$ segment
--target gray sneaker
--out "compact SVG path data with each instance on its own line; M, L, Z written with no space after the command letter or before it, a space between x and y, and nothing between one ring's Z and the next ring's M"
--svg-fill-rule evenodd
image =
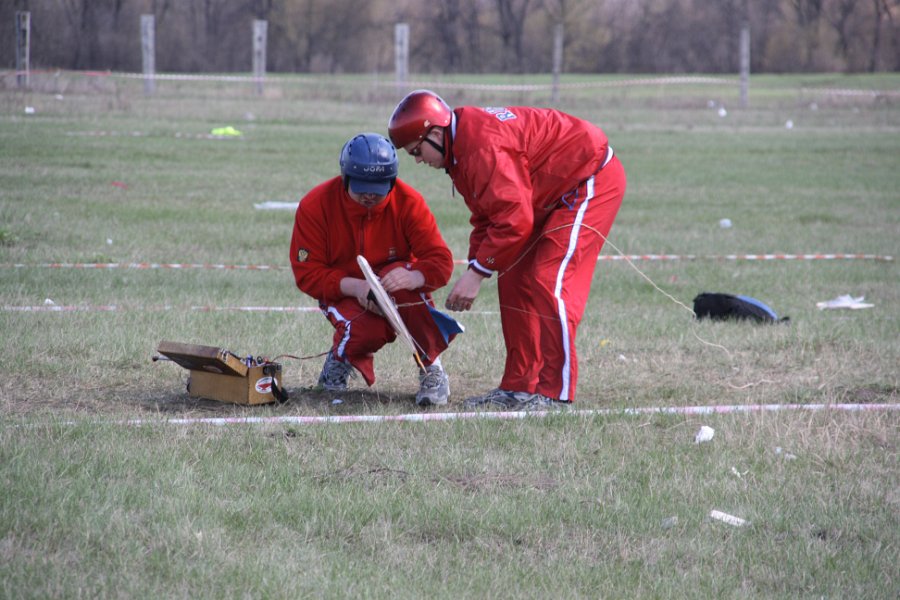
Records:
M538 400L538 398L545 398L537 394L533 394L526 392L516 392L497 388L481 396L470 397L464 401L465 408L477 408L481 407L494 406L508 410L529 410ZM540 408L536 404L533 408Z
M531 410L548 411L546 410L557 411L562 410L568 407L570 403L567 401L562 401L554 399L536 392L528 401L522 404L518 410Z
M348 379L354 369L349 362L344 362L340 361L334 356L333 352L329 352L327 356L318 381L318 385L322 387L325 391L338 392L346 391L348 388Z
M418 406L442 405L446 405L450 394L449 383L449 379L447 375L440 364L433 364L425 368L425 373L420 373L420 388L416 395L416 402Z

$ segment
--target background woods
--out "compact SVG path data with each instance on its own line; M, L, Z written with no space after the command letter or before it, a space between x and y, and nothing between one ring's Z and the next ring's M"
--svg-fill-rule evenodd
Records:
M268 20L267 66L270 72L350 73L393 72L394 24L404 21L410 25L410 71L421 73L534 73L551 71L554 26L565 25L564 70L568 72L638 73L729 72L738 71L738 37L741 23L750 23L752 72L793 72L826 71L863 72L900 70L900 0L563 0L292 0L0 0L0 67L15 68L15 11L31 11L31 67L125 71L141 71L140 14L153 14L156 19L156 67L161 72L245 72L251 70L252 20Z

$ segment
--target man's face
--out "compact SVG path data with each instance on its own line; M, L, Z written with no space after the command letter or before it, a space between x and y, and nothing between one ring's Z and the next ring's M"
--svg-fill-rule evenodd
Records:
M351 199L366 208L373 208L385 200L386 196L372 193L356 193L349 189L348 188L348 193Z
M417 164L423 163L435 169L443 169L444 159L444 155L437 149L442 145L443 137L443 128L436 127L429 130L425 137L420 141L411 143L403 148L415 159Z

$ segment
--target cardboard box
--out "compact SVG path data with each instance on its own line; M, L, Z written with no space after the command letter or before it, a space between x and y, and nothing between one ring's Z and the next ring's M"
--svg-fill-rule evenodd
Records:
M280 387L282 368L281 364L272 362L258 364L254 361L249 365L232 352L221 348L166 341L161 341L156 351L189 371L190 375L187 388L190 396L206 398L224 402L253 405L275 402L279 400L275 393Z

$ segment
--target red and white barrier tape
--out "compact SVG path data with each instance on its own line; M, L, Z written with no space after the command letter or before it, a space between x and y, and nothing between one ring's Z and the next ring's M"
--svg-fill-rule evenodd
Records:
M140 131L118 131L93 130L89 131L69 131L64 134L71 137L77 136L92 137L139 137L158 136L162 134L152 134ZM217 140L226 140L237 139L236 137L228 136L216 135L209 133L187 133L177 132L173 134L165 134L168 136L179 138Z
M687 261L698 260L733 261L802 260L861 260L892 261L893 257L889 255L833 253L797 254L788 254L779 253L775 254L740 254L718 255L659 255L655 254L637 255L601 255L598 260L617 261L621 260L640 261Z
M0 305L0 312L41 313L107 312L124 312L131 311L158 312L182 310L200 312L247 312L262 313L266 312L295 313L316 313L321 311L318 307L304 306L224 306L202 305L183 306L169 305L144 306L138 305L61 305L52 304L48 305ZM474 311L467 311L467 315L500 315L498 311Z
M816 260L871 260L883 262L890 262L894 260L890 255L832 253L829 254L819 253L815 254L741 254L719 255L683 255L661 254L627 255L600 255L598 261L689 261L700 260L723 261L760 261L793 260L803 261ZM270 265L238 265L203 263L140 263L0 263L0 268L9 269L43 268L66 269L170 269L175 270L198 269L227 270L250 270L259 271L288 270L290 266ZM453 260L458 265L467 264L467 260Z
M319 307L299 306L214 306L210 305L202 306L195 305L189 306L164 305L150 306L108 305L65 305L47 304L49 305L25 306L3 305L0 310L4 312L26 312L30 313L47 312L59 313L78 312L107 312L138 311L153 312L183 310L201 312L274 312L295 313L320 312Z
M63 305L50 304L46 305L0 305L0 312L43 313L105 312L125 312L129 311L160 312L181 310L199 312L247 312L262 313L266 312L295 313L316 313L321 311L318 307L306 306L228 306L196 305L188 306L166 305L147 306L135 305ZM499 315L499 311L467 311L471 315Z
M134 419L116 422L125 425L153 425L162 424L185 425L201 424L218 426L248 424L296 424L301 425L359 423L448 421L482 419L495 420L514 420L562 415L583 416L627 416L660 414L681 415L706 415L739 414L790 411L814 411L829 410L847 412L900 411L900 404L765 404L761 405L740 405L653 407L614 409L590 409L580 410L495 412L491 411L471 412L418 413L394 415L343 415L309 416L292 415L265 417L218 417L151 419Z
M0 268L12 268L16 269L33 268L72 269L97 269L101 270L108 269L168 269L176 270L199 269L224 270L252 270L256 271L283 270L291 268L287 266L253 265L236 265L201 263L143 263L40 263L30 264L14 263L0 264Z
M900 96L900 91L894 90L875 90L861 89L839 88L802 88L802 92L812 92L835 96L861 96L875 98L882 96Z

